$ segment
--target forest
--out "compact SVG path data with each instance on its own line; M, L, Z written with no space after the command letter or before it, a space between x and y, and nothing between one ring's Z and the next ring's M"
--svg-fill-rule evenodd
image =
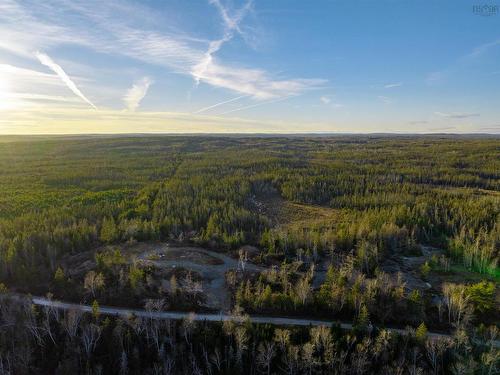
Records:
M500 248L500 138L491 136L428 136L341 135L335 136L88 136L1 137L0 146L0 373L142 374L325 373L496 374L500 369L498 330L500 326L499 256ZM222 323L110 317L99 312L99 305L192 312L231 311L236 319ZM332 327L291 327L249 323L248 315L301 317L353 323L352 332ZM30 301L30 295L94 306L92 315L35 306ZM215 287L203 272L181 262L184 256L204 257L208 270L222 270L223 283ZM211 296L223 288L226 292L218 306ZM431 339L427 332L440 332L444 339ZM407 334L397 335L387 327L405 330Z

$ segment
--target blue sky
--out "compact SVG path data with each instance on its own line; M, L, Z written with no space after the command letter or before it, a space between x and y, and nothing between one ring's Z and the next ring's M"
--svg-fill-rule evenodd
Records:
M451 0L407 1L263 1L194 0L190 1L78 1L64 0L30 1L0 0L0 133L21 134L29 133L256 132L294 133L299 132L500 133L500 4L498 0L472 1ZM486 4L498 10L488 15L474 12L473 5Z

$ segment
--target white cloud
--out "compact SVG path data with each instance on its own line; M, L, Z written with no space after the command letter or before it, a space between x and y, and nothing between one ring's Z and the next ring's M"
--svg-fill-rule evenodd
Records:
M481 115L478 113L455 113L457 112L449 113L439 112L435 112L434 111L435 115L441 116L439 117L458 119L464 119L474 117L478 117Z
M329 107L332 108L337 109L345 107L344 104L338 103L339 102L334 102L332 98L328 96L321 96L319 99L324 105Z
M74 27L69 27L57 22L40 19L46 17L39 17L33 14L31 10L39 6L43 9L44 16L54 13L55 8L52 8L45 3L27 3L24 7L21 3L11 0L0 0L0 48L24 57L31 57L34 51L40 49L45 49L51 46L65 43L74 44L89 44L85 37L88 33L83 30L75 30ZM59 19L65 19L60 15Z
M220 85L224 87L231 83L228 77L224 77L220 74L223 70L217 68L217 66L214 60L214 56L222 47L226 43L232 39L236 30L240 35L242 32L239 25L251 7L252 2L251 0L247 1L243 7L236 12L234 16L230 16L229 11L223 6L219 0L210 0L208 2L216 7L223 21L224 32L222 38L215 40L209 42L208 48L203 57L198 63L193 66L191 73L197 85L202 81L215 85Z
M27 93L11 93L9 96L16 99L21 99L31 101L49 101L67 103L80 103L79 99L72 97L59 96L39 94Z
M140 80L134 83L131 88L128 89L126 94L124 97L124 101L127 107L131 111L135 111L138 107L143 98L145 97L150 86L153 82L149 77L145 77Z
M320 101L324 104L328 104L332 101L331 100L330 98L326 96L322 96L321 98L320 96Z
M193 77L196 81L260 99L272 99L296 94L322 85L327 81L320 79L283 78L271 76L266 70L233 64L229 65L214 56L220 48L237 34L247 40L242 24L245 17L251 10L253 2L249 1L240 9L231 12L217 0L211 1L220 14L224 31L220 39L209 41L194 37L178 30L170 30L168 25L163 27L161 32L149 26L165 22L143 5L110 1L106 2L89 0L84 3L66 0L56 0L46 3L27 0L21 4L8 0L2 0L0 7L0 48L24 56L30 56L33 50L41 49L45 50L65 44L84 46L101 53L127 57L147 63L163 67L175 72Z
M10 80L16 83L16 88L26 86L30 84L31 87L34 81L39 85L62 86L61 80L55 75L42 72L35 70L23 68L7 64L0 64L0 76L4 76L9 77Z
M397 82L399 83L392 83L384 85L384 88L386 89L400 87L404 84L401 82Z
M393 101L389 98L385 96L378 96L378 99L381 101L385 104L391 104L392 102Z
M78 88L76 85L64 71L61 66L55 63L49 56L45 54L40 52L36 52L35 54L38 59L40 63L48 67L57 74L64 84L76 95L95 109L98 108L87 98L84 95Z
M3 109L24 108L42 105L49 103L65 103L87 105L80 98L68 93L67 87L56 74L43 72L7 64L0 64L0 86L3 82L4 89L0 91L2 97L0 105Z
M82 13L98 25L106 30L106 34L111 36L109 40L95 39L99 42L94 44L93 48L105 52L125 55L145 62L170 68L181 74L187 74L193 77L197 83L202 82L213 86L227 89L259 99L269 99L298 94L306 90L320 86L328 81L321 79L277 79L272 77L264 70L251 68L231 66L218 61L214 55L222 46L233 38L235 32L244 35L240 24L251 9L253 1L247 1L243 7L232 14L218 1L212 1L222 18L224 31L223 36L219 39L208 41L192 38L178 32L172 33L164 32L160 33L129 26L122 21L128 19L130 13L136 13L130 11L118 21L114 13L110 12L100 3L94 8L89 6L81 7L69 2L73 10ZM98 13L88 9L99 9ZM209 44L204 51L203 44Z
M234 16L230 16L228 11L222 4L219 0L209 0L209 3L215 5L219 12L224 22L224 24L228 32L229 31L236 30L238 33L243 34L240 27L240 23L247 13L251 8L253 4L252 0L247 1L243 7L236 12Z
M270 78L266 72L258 69L234 68L227 66L211 63L199 78L203 81L213 86L222 87L238 92L252 96L257 99L269 99L298 94L312 88L319 87L327 81L320 79L304 79L278 80Z

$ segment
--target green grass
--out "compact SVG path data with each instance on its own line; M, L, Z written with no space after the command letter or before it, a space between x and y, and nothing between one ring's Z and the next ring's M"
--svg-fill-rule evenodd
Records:
M494 269L490 269L485 273L481 273L473 269L469 269L460 263L456 263L450 266L450 272L465 278L472 281L479 281L483 279L486 279L490 281L500 282L500 270L498 267Z

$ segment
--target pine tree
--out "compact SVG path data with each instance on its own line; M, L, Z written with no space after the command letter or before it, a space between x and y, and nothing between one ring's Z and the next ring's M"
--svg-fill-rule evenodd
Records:
M424 343L427 337L427 333L428 331L426 326L425 323L422 322L418 327L416 330L415 335L416 338L419 342Z
M113 218L104 218L101 229L100 235L100 239L101 241L106 243L110 243L114 242L117 238L117 228L115 222Z
M369 322L369 313L367 308L366 305L362 305L358 316L356 320L356 328L360 330L366 330L368 326Z
M92 303L92 315L96 321L98 319L100 315L100 309L99 304L97 300L94 300Z
M61 285L63 284L65 280L65 276L64 272L61 267L58 267L54 275L54 282L55 280L56 284Z

